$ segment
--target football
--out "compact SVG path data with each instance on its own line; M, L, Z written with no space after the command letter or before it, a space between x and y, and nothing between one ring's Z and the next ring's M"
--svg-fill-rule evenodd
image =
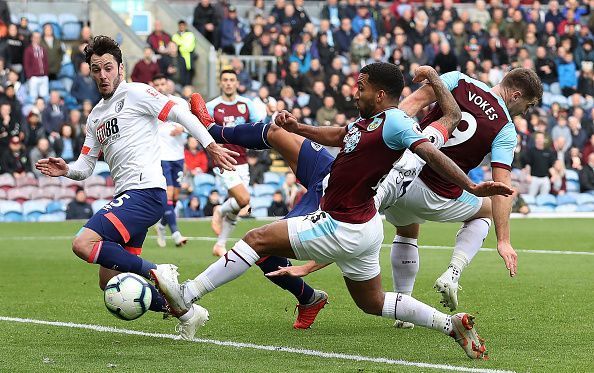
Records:
M140 276L132 273L122 273L112 278L107 284L104 291L104 299L107 310L117 317L124 320L133 320L138 318L144 314L149 308L152 298L152 293L146 280Z

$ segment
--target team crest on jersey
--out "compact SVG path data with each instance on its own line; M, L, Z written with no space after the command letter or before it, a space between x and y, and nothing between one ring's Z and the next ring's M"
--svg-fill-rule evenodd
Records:
M237 107L238 111L242 114L245 114L247 112L247 108L246 104L245 104L241 103L243 104L238 104Z
M119 113L122 109L124 105L124 99L120 100L120 101L116 103L115 110L116 113Z
M368 131L372 131L378 128L383 122L383 118L381 117L377 117L368 125L367 130Z
M344 147L344 152L347 153L354 151L359 142L361 138L361 133L358 128L359 127L353 126L348 132L344 139L345 146Z

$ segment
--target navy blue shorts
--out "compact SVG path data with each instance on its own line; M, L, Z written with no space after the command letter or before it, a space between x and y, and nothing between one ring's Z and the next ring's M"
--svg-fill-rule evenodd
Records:
M323 190L322 181L329 173L335 158L322 146L307 139L305 139L300 150L298 160L296 177L301 184L307 188L307 192L302 197L300 201L295 205L293 210L286 215L285 219L290 217L303 216L314 212L319 209L321 199Z
M152 189L129 190L118 195L90 218L84 226L96 232L105 240L118 243L133 254L140 255L148 229L161 219L164 213L167 199L165 190L158 188L150 188Z
M180 186L179 180L181 171L183 174L184 164L184 159L174 161L161 161L161 164L166 181L167 186L171 186L179 188Z

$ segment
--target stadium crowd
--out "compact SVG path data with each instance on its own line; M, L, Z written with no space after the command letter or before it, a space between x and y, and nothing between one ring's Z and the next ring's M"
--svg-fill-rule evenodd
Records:
M415 2L400 0L391 2L327 0L319 14L307 14L303 0L276 0L269 11L262 0L256 0L245 14L239 14L235 6L220 2L200 0L194 11L192 25L227 56L240 81L239 93L252 98L269 116L275 111L288 110L303 122L315 126L344 126L359 114L353 97L358 73L362 66L377 61L392 62L400 67L408 84L415 68L420 65L432 65L441 73L457 70L490 86L498 84L506 72L515 67L533 68L544 83L543 101L525 116L514 118L518 138L513 173L518 192L515 211L527 213L539 195L559 196L594 191L594 59L594 1L559 1L477 0L472 7L455 5L452 0ZM26 17L12 25L7 7L0 8L0 46L0 173L12 175L16 180L36 171L31 167L38 159L55 155L71 161L77 158L83 139L86 118L99 96L81 52L92 34L89 27L82 27L80 40L67 45L57 38L51 24L42 25L42 32L30 32ZM149 83L156 74L163 74L174 83L178 93L186 99L192 91L190 84L194 71L196 39L183 20L170 34L156 20L142 59L133 66L130 80ZM212 172L212 166L197 141L189 138L185 155L186 173L183 184L188 196L181 214L188 217L209 216L221 197L216 190L202 195L192 194L196 176ZM276 180L273 201L268 211L273 216L285 215L303 192L291 173ZM270 160L267 153L250 153L248 159L252 173L251 186L264 183ZM273 56L275 63L265 60L257 64L257 71L248 71L234 55ZM470 174L478 180L489 179L489 166L485 165ZM69 59L74 69L71 79L64 81L64 61ZM419 85L409 84L402 95L409 95ZM259 70L265 72L264 82L255 80ZM468 125L461 123L459 130L463 132Z

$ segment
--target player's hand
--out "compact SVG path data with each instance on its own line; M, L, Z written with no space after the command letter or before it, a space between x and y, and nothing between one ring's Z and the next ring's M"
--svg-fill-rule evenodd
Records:
M182 126L176 125L172 131L170 132L170 136L174 136L173 137L180 135L184 132L184 128Z
M235 169L234 165L238 163L234 157L238 157L239 153L230 150L222 147L216 143L212 142L205 149L206 151L213 161L213 164L218 167L222 170L234 171Z
M468 190L473 194L479 197L486 197L496 195L509 196L513 194L513 189L501 182L487 181L488 182L483 182L472 187Z
M497 244L497 249L499 254L505 262L506 267L509 271L510 277L514 277L517 272L517 255L515 251L512 246L508 243L501 242Z
M420 83L424 81L425 80L429 80L430 82L430 77L435 77L440 75L437 72L433 67L424 65L425 66L420 66L416 68L414 74L415 74L412 80L413 83Z
M276 116L274 120L275 124L289 132L296 133L298 130L299 124L296 118L292 114L285 110L283 110Z
M277 271L270 272L265 274L265 276L270 277L284 276L299 277L304 277L310 273L309 268L311 267L307 265L302 265L300 266L293 266L283 267L279 266Z
M68 171L68 167L65 161L61 158L46 158L38 161L35 165L36 169L37 169L43 174L47 176L55 177L64 176Z

